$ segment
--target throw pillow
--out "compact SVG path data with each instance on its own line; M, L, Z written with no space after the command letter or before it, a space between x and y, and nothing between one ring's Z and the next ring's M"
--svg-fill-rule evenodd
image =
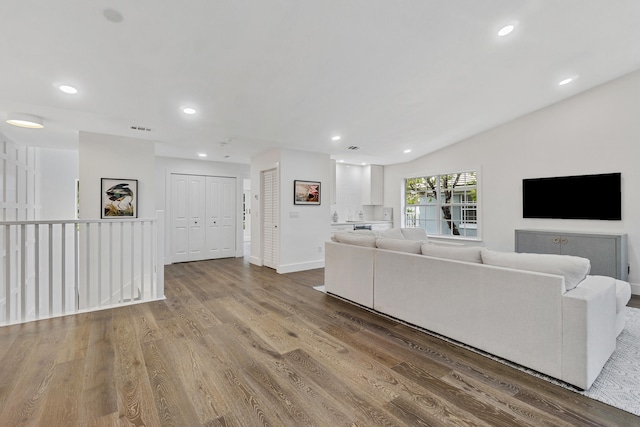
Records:
M379 238L375 241L378 248L382 249L419 254L421 253L421 245L425 242L421 241L417 241L400 239L388 238Z
M585 279L590 270L590 260L585 258L567 255L524 253L512 253L495 251L483 248L481 253L484 264L558 275L564 276L566 289L567 291L576 287L581 281Z
M404 237L404 239L413 240L421 240L428 241L427 237L426 232L424 229L420 228L400 228L401 232Z
M400 229L397 228L394 228L390 229L384 230L380 232L380 237L389 238L400 239L404 239L404 237Z
M481 248L472 246L454 246L426 243L421 246L421 251L423 255L439 258L449 259L474 263L482 263L481 252Z

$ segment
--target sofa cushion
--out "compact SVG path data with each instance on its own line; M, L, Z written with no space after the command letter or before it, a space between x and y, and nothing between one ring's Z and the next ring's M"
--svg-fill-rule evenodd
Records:
M380 237L389 238L400 239L404 239L404 238L403 234L399 228L393 228L385 230L384 230L380 232Z
M352 233L346 232L348 233L335 233L333 237L334 237L337 242L341 243L376 248L376 236L365 235Z
M421 246L425 241L418 241L401 239L389 238L379 238L375 241L378 248L382 249L419 254L421 253Z
M482 261L484 264L558 275L564 276L565 280L565 286L567 291L576 287L581 281L585 279L590 270L590 261L585 258L567 255L524 253L520 253L500 252L482 248L481 253Z
M402 235L404 236L404 239L420 241L428 241L425 229L419 228L401 228L400 230Z
M475 263L482 263L481 252L481 248L472 246L452 246L426 243L421 246L422 254L430 257L443 258Z

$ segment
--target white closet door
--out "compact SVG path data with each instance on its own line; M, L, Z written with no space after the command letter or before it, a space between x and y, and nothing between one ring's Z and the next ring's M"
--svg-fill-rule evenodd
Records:
M279 212L278 208L279 204L279 182L276 168L262 173L263 214L262 217L263 241L263 265L273 268L277 268L279 261L279 237L278 226Z
M207 259L218 258L231 257L235 256L236 230L236 182L235 178L216 177L206 177L206 243L207 251L206 255Z
M205 259L205 181L204 176L171 174L171 244L172 262L184 262Z
M193 261L206 259L205 212L206 207L205 180L204 176L195 176L189 176L189 198L188 202L189 208L189 260Z
M172 262L184 262L189 261L189 220L188 197L189 177L185 175L181 175L171 174L171 248Z

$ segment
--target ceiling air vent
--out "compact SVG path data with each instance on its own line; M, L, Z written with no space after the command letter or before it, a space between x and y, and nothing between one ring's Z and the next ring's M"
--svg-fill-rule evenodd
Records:
M152 129L144 127L138 126L131 126L131 129L134 130L144 131L148 132L152 130Z
M349 146L348 145L347 150L355 151L360 149L360 147L356 146L351 145L353 146Z

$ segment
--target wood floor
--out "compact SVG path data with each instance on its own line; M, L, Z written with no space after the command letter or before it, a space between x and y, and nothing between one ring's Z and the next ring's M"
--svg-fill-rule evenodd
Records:
M639 425L639 418L531 376L311 289L323 283L323 269L280 276L270 269L248 265L242 258L172 265L166 268L166 301L0 328L0 426L310 426L449 426L616 426Z

